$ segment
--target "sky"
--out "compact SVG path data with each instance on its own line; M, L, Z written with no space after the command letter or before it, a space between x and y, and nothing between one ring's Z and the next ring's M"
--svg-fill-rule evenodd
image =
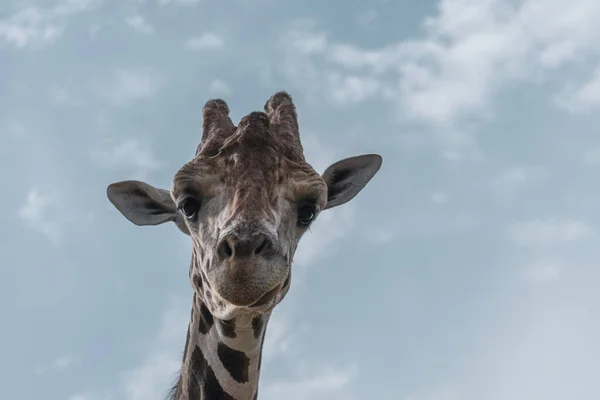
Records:
M290 293L274 312L267 332L260 386L260 399L423 400L590 400L600 398L597 372L600 368L599 213L600 136L600 2L593 0L280 1L274 0L5 0L0 7L0 246L0 398L20 400L162 400L176 376L184 346L192 293L188 277L191 243L173 224L140 228L126 221L105 197L108 183L134 178L167 189L178 168L193 157L201 134L201 108L209 98L222 97L229 103L234 123L251 111L260 110L271 94L284 89L295 98L307 160L320 172L341 158L368 153L382 154L384 167L352 202L323 213L300 242Z

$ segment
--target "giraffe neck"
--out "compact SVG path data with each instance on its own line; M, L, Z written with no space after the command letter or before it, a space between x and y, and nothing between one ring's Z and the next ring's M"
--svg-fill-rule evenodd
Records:
M262 350L266 328L270 315L240 317L234 320L224 321L214 318L200 298L195 295L191 318L188 328L185 351L180 376L170 398L174 400L257 400Z

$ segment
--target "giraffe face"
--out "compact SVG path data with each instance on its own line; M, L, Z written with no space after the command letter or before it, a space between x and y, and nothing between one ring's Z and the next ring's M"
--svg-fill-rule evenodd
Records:
M242 315L268 312L283 299L290 286L292 261L300 239L321 211L344 204L356 196L379 170L382 160L379 155L371 154L344 159L333 164L320 176L305 160L299 135L296 112L290 96L284 92L278 92L267 101L264 112L253 112L242 118L237 128L230 120L228 105L222 100L209 100L203 108L203 135L195 157L176 172L171 190L160 189L139 181L122 181L108 185L107 194L112 204L130 221L137 225L156 225L173 221L181 231L191 236L194 254L190 276L196 295L203 299L212 314L219 319L229 319Z
M217 156L209 157L200 156L184 165L175 175L171 196L191 237L196 258L190 270L193 288L217 318L229 319L243 313L267 313L283 299L289 288L291 280L291 265L299 240L327 203L327 185L321 176L306 162L295 162L280 156L276 149L267 142L258 147L248 146L244 135L254 135L255 131L236 131L228 147L221 150Z

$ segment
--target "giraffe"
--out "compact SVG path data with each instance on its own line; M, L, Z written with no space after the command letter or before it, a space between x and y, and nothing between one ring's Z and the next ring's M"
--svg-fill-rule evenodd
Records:
M305 160L300 138L296 109L290 95L282 91L276 93L265 103L264 112L250 112L235 126L229 116L229 108L223 99L208 100L203 108L202 136L194 158L176 171L170 191L152 186L144 182L131 180L112 183L107 188L108 199L127 220L138 226L156 225L171 222L192 239L192 252L189 277L193 290L192 307L181 368L176 382L167 397L172 400L257 400L262 350L268 321L274 308L281 302L290 288L292 261L300 239L321 211L344 204L356 196L380 169L383 158L376 154L367 154L344 159L331 165L320 175Z

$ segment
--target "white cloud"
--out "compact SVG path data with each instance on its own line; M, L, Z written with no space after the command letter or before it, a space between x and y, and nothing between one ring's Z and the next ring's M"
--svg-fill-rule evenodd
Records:
M154 351L144 358L141 365L127 372L123 375L126 396L123 398L134 400L160 400L164 399L164 395L173 382L175 374L181 366L181 351L175 352L168 350L161 352ZM180 331L185 333L185 327Z
M292 324L280 315L276 314L271 318L268 327L263 350L264 362L260 393L260 398L269 399L314 399L347 398L342 395L358 372L358 368L354 365L339 367L307 361L306 353L301 350L300 341L301 336L311 332L308 327L296 323ZM270 373L276 366L280 370L285 367L288 377L272 379Z
M363 12L358 16L358 22L360 26L365 27L371 26L378 16L378 12L375 10L371 9Z
M219 95L226 95L231 94L232 90L229 84L226 82L222 80L218 79L214 79L210 84L209 88L210 92Z
M544 282L555 281L561 276L563 268L562 263L554 259L544 259L540 260L537 260L530 263L525 266L522 272L522 277L526 280L534 282Z
M297 253L294 258L294 263L304 268L309 267L316 258L324 257L335 248L335 243L346 236L351 230L353 223L353 217L356 211L350 202L340 207L323 211L311 227L309 231L304 234L298 247Z
M296 376L292 378L285 380L273 382L266 382L261 388L261 397L267 400L274 400L284 398L290 400L302 400L310 398L316 400L322 399L341 398L348 399L346 391L352 382L358 375L358 367L354 365L350 365L339 368L328 366L321 367L310 365L310 372L305 375Z
M78 363L79 359L76 357L70 356L66 355L68 356L63 356L58 358L53 361L52 365L57 369L65 369L69 368Z
M550 59L554 68L572 60L574 53L565 51L564 43L575 42L581 50L591 50L595 45L588 39L600 33L594 22L600 14L600 7L597 2L586 0L577 0L569 4L555 0L529 0L516 7L513 2L493 0L475 2L467 0L441 0L438 15L426 21L427 38L413 43L405 43L404 50L409 52L408 60L403 62L402 105L412 116L445 123L451 122L465 113L484 112L493 95L502 88L504 82L532 78L533 70L547 67Z
M263 356L266 362L286 355L291 347L292 343L296 338L290 328L291 328L289 324L282 315L276 315L269 322L263 349Z
M157 170L164 166L164 162L157 159L148 143L136 138L127 138L118 142L112 141L108 141L99 147L93 150L91 154L92 161L103 167L113 169L129 169L134 170L137 175L141 176L140 179Z
M98 85L98 92L115 106L122 107L128 106L134 102L147 99L152 97L165 85L165 81L153 68L143 67L135 69L119 69L115 71L110 81Z
M23 48L29 46L39 46L53 42L62 34L64 27L49 22L43 23L44 17L42 13L38 8L24 8L7 19L0 22L0 36L9 44L17 48Z
M368 234L367 238L371 244L382 245L387 244L393 241L397 238L397 234L394 230L390 229L379 229L375 230L369 234Z
M491 117L489 106L495 95L514 82L542 80L554 70L600 52L600 3L593 0L576 0L567 3L557 0L529 0L517 3L506 0L441 0L436 15L428 17L423 24L425 34L419 39L397 41L376 49L365 49L351 45L332 42L325 33L316 29L314 23L300 20L282 39L280 46L285 58L280 65L283 73L313 96L321 95L335 102L347 97L357 102L378 98L390 100L398 105L403 119L449 126L461 121L464 117L480 119ZM598 104L594 80L572 94L584 105Z
M491 180L491 189L495 196L495 200L501 201L509 203L517 199L523 190L531 189L535 184L539 184L547 181L551 176L549 171L542 167L536 166L513 166L505 169L499 173L496 177Z
M542 167L518 166L510 167L500 173L498 177L494 181L494 185L497 189L502 190L506 189L506 186L520 185L529 183L534 180L541 180L547 177L547 173Z
M140 345L140 350L144 355L138 365L122 373L122 386L119 390L123 393L123 398L130 400L162 400L173 382L180 367L183 349L185 342L185 335L189 320L189 308L191 304L186 303L185 299L172 297L169 301L167 306L163 313L159 329L155 337L147 338L147 342Z
M286 78L290 80L290 83L295 83L310 97L314 99L319 98L323 89L322 85L327 83L326 78L321 74L329 72L326 68L320 69L316 64L317 60L322 57L328 45L327 37L324 33L316 31L312 21L302 20L295 23L280 39L278 45L278 50L283 54L275 57L273 69L277 72L283 73ZM330 99L329 95L324 97L324 99Z
M56 199L50 195L42 194L37 189L33 189L28 192L27 197L25 202L18 211L19 217L31 228L38 231L54 244L60 244L62 237L62 230L59 222L55 220Z
M190 314L189 311L191 306L189 297L175 296L170 296L163 311L158 329L155 333L137 340L133 345L141 357L138 364L121 372L120 378L112 387L107 387L102 390L95 389L72 397L75 399L90 400L112 400L116 399L139 400L164 400L167 393L174 381L180 368Z
M25 48L39 48L54 42L64 33L67 18L85 11L89 10L96 4L96 0L64 0L49 8L41 8L34 6L28 6L22 7L12 15L0 21L0 38L10 45L18 49Z
M66 107L78 107L84 104L83 99L72 91L64 87L55 87L50 88L50 96L55 105Z
M307 132L302 132L302 143L306 160L315 170L317 172L321 174L325 171L325 169L338 160L338 158L344 158L338 155L333 146L326 143L319 139L320 135Z
M66 355L57 358L51 362L49 366L38 366L36 369L36 373L39 375L43 375L50 372L57 372L66 370L71 368L79 363L79 358L70 355Z
M576 113L588 112L600 108L600 65L594 71L588 81L575 88L567 88L560 94L556 98L557 104L571 112Z
M521 246L535 248L547 248L579 241L587 238L592 235L592 229L584 223L576 220L563 218L564 219L541 219L528 221L516 224L511 228L509 234L512 240L517 244Z
M100 31L101 27L101 25L97 23L92 23L88 28L89 35L92 37L96 36L96 34Z
M533 287L527 296L515 297L511 295L514 306L494 318L494 322L478 330L478 339L471 342L453 362L452 370L438 380L430 382L414 392L409 400L529 400L533 399L560 400L567 398L578 399L596 399L599 394L595 372L599 369L600 351L597 339L600 326L591 311L599 305L595 286L581 275L576 283L563 283L559 294L546 292L542 295ZM594 272L592 282L599 276Z
M332 90L331 93L331 97L336 104L343 105L360 103L364 101L375 97L380 94L381 88L381 84L379 80L371 77L365 77L357 75L343 75L336 72L332 72L329 77L329 84Z
M275 312L268 323L267 335L265 339L263 350L263 359L267 369L271 369L271 365L278 365L283 361L291 361L302 358L303 354L300 350L299 342L302 336L310 333L310 328L306 322L300 322L296 321L293 323L283 314Z
M392 226L376 228L373 232L367 231L363 231L364 239L375 244L387 244L403 238L430 238L451 235L455 235L465 232L471 232L479 228L481 223L477 215L471 211L453 210L451 211L437 204L433 204L430 209L424 208L411 208L398 214L396 221L391 221Z
M138 14L127 18L126 22L129 27L136 32L147 35L151 35L154 31L153 26L147 22L147 21L143 16Z
M305 55L323 54L328 47L328 40L325 34L314 30L314 22L307 20L301 20L296 23L294 27L288 31L284 37L283 44L288 44L295 54Z
M225 42L224 37L215 33L207 32L198 36L190 38L186 43L186 48L196 51L207 50L213 50L218 49L224 46Z

